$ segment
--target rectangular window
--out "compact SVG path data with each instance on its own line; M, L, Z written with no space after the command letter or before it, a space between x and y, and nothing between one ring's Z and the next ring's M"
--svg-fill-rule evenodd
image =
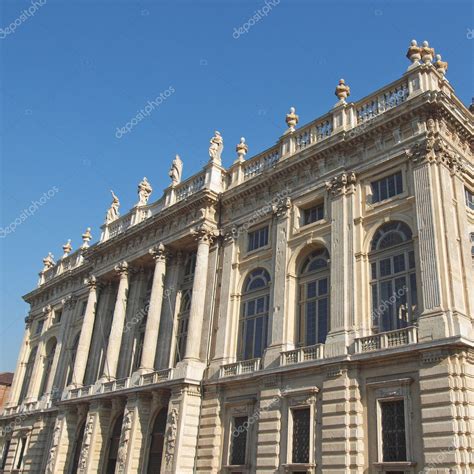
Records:
M324 203L321 203L317 205L310 208L306 209L303 210L303 225L307 225L311 223L316 222L323 219L324 217Z
M83 317L85 314L87 305L87 301L83 301L82 304L81 308L81 312L80 316Z
M54 320L53 324L57 324L61 322L62 314L63 313L62 309L57 309L59 310L55 310L54 315Z
M230 465L245 465L246 463L247 436L248 424L248 416L241 416L239 417L235 417L233 421L233 428L231 434L231 440Z
M403 191L403 184L402 175L401 171L381 179L371 182L372 198L372 203L374 203L382 201L402 193Z
M268 239L269 231L268 226L262 228L252 232L248 233L248 251L251 251L267 245L268 243Z
M407 461L406 450L405 414L405 405L404 400L380 401L381 421L381 430L382 454L383 462L396 462Z
M292 419L293 423L292 438L292 463L309 463L310 445L310 421L311 417L310 412L310 407L303 408L292 409Z
M35 335L38 335L42 333L43 328L44 324L44 320L39 320L37 324L36 329Z
M2 456L0 462L0 469L4 470L5 468L11 441L10 439L7 439L4 444L2 451Z
M14 462L15 469L22 469L23 467L24 454L25 452L27 442L27 438L25 437L21 437L19 441L19 442L16 455L15 464Z
M470 209L474 210L474 193L469 190L470 189L465 188L466 204Z

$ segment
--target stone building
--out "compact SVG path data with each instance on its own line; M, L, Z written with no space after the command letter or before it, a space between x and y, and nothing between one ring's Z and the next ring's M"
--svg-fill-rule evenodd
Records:
M237 146L235 162L227 169L222 166L223 136L216 131L209 144L209 163L198 173L182 181L183 162L177 156L170 170L171 183L158 200L151 200L152 187L146 178L139 184L139 203L120 217L120 199L114 194L98 243L92 244L90 228L84 233L82 246L74 252L69 241L57 262L50 253L44 260L38 287L23 297L31 305L9 402L2 415L2 472L55 473L417 473L474 473L472 433L474 429L473 310L474 161L472 151L473 114L458 98L445 76L447 66L428 44L412 44L407 54L412 64L401 77L357 102L348 102L350 89L342 79L336 89L338 101L328 113L301 127L294 107L286 116L287 129L273 146L250 159L244 138Z

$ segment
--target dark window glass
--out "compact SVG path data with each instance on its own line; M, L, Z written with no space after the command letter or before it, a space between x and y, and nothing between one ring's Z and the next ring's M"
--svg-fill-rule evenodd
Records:
M248 246L247 250L250 251L254 250L258 248L266 246L268 243L268 230L269 232L268 226L262 228L252 232L248 233Z
M406 461L406 446L405 423L404 400L397 400L395 401L387 401L381 403L382 428L382 449L384 462L395 462Z
M238 417L234 418L233 429L231 434L232 438L231 444L230 463L232 465L245 465L246 461L247 430L245 424L248 420L248 417L244 416L245 417Z
M26 437L21 437L20 440L18 448L19 449L18 454L15 465L16 470L17 469L22 469L25 450L26 449L27 439Z
M37 323L35 335L37 335L41 334L44 326L44 320L41 320Z
M11 440L9 439L7 439L4 444L2 451L2 456L0 462L0 469L5 469L7 459L9 450L10 448Z
M306 408L296 409L292 410L293 422L292 456L292 463L309 463L310 437L310 407Z
M371 183L372 197L372 202L374 203L379 202L399 194L403 193L403 183L401 171Z
M151 436L147 470L147 474L153 474L161 472L161 467L163 452L167 418L167 408L162 408L155 419Z
M85 428L85 421L84 421L77 432L74 442L72 463L69 472L71 474L76 474L78 468L81 451Z
M107 465L106 474L114 474L116 466L121 434L123 420L123 416L121 415L115 421L109 442L108 459Z
M323 219L324 217L324 204L322 203L308 209L304 209L303 214L304 212L303 219L304 225L307 225L311 223L316 222Z
M474 193L473 193L469 190L466 188L465 187L466 204L469 208L474 210Z

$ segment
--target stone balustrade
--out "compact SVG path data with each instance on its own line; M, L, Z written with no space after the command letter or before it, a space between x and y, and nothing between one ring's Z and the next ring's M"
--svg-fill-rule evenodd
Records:
M221 378L230 376L241 375L255 372L261 369L261 358L256 358L252 359L224 365L220 367L219 377Z
M205 183L205 173L200 173L200 174L193 176L181 183L175 188L176 202L179 202L186 199L200 190L204 187Z
M293 350L282 352L280 356L280 365L285 366L315 360L319 360L324 358L324 344L317 344L315 345L307 346L298 348Z
M406 328L385 332L356 339L355 342L355 353L364 353L384 349L407 345L417 343L418 341L417 334L418 336L417 327L411 326Z

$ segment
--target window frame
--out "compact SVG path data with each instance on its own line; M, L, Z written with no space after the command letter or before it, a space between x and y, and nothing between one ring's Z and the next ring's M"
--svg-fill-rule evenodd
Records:
M271 289L272 281L269 271L264 267L257 267L247 273L243 286L243 290L241 294L239 308L238 334L237 349L237 359L240 361L250 360L262 357L267 346L268 348L269 338L271 297ZM252 341L252 357L246 357L246 343L247 325L250 320L257 321L262 318L262 331L261 335L262 341L262 348L261 346L262 355L258 356L255 355L256 343L255 329L257 322L254 323L254 327ZM251 284L252 280L257 278L266 278L266 285L255 289L248 290L247 287ZM260 313L257 312L257 303L262 297L267 310ZM254 302L255 309L255 313L248 315L246 313L251 302Z
M404 179L404 175L401 169L384 175L380 177L378 176L373 180L369 181L370 197L370 203L374 205L386 202L397 197L403 194L406 188L406 180ZM386 189L387 197L383 198L381 194L383 181L386 185ZM393 177L394 194L390 195L390 185L389 180ZM374 185L377 185L377 193L374 192ZM397 180L397 176L400 176L400 184ZM376 193L379 198L375 200ZM399 184L402 187L399 191Z
M467 208L471 211L474 211L474 191L473 191L465 185L464 187L465 191L465 204Z
M330 255L327 249L323 247L319 249L315 249L306 256L301 266L298 275L298 296L297 300L298 308L298 346L307 347L319 344L325 344L317 341L319 340L319 309L318 305L319 301L326 299L327 303L326 326L326 337L330 330L330 306L331 302L330 293L331 284L330 275L331 264ZM306 304L311 301L315 302L317 307L315 338L314 344L307 344L307 309ZM327 264L326 268L314 270L310 272L305 271L305 267L309 264L312 257L316 259L319 255L326 258ZM312 282L317 282L318 290L318 295L310 298L307 295L307 285ZM323 296L319 295L319 282L325 279L327 280L327 293Z
M18 437L18 441L15 452L14 459L12 466L12 471L20 471L24 468L25 455L27 451L29 443L29 437L28 433L20 433Z
M258 227L252 230L249 230L246 235L246 254L250 254L259 250L267 248L270 246L270 224L268 223ZM261 239L260 233L266 230L266 242L263 244L256 247L251 248L251 238L259 232L259 242Z
M313 201L308 205L302 206L300 209L300 227L302 228L325 221L326 217L326 204L323 198L318 200ZM307 212L317 208L322 208L322 216L316 220L312 220L307 222L306 215Z

